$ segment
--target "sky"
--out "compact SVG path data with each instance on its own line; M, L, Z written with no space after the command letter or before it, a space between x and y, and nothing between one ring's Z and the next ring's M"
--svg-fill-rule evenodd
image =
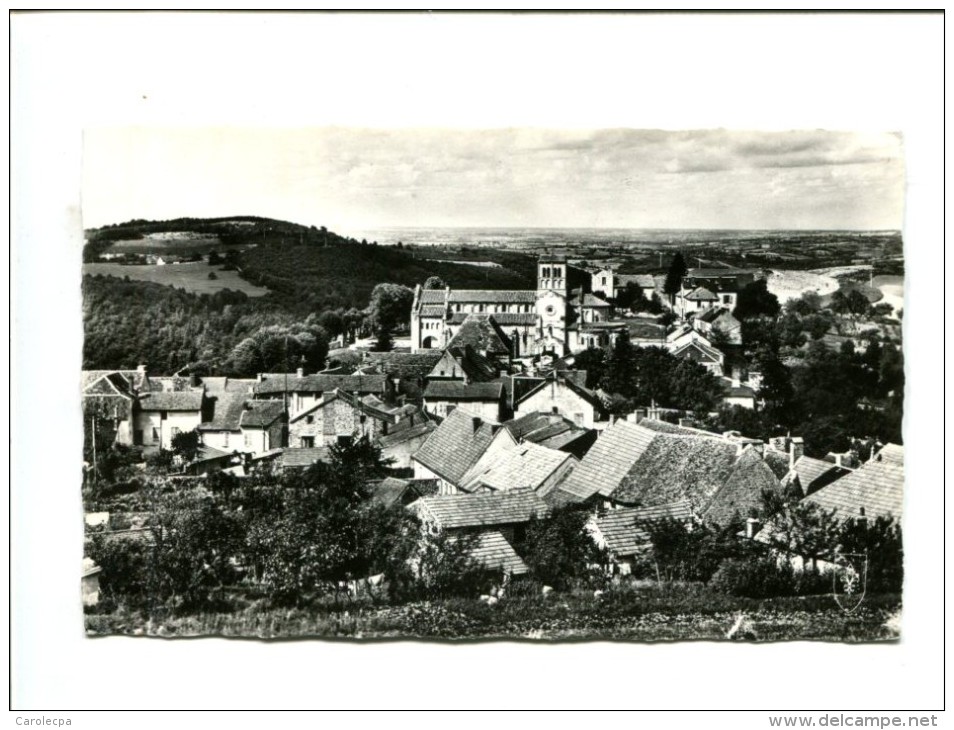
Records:
M91 128L84 132L82 207L85 228L133 219L258 215L329 228L342 234L387 227L499 227L736 229L901 229L903 220L904 176L902 141L897 134L818 131L758 132L715 130L679 131L616 129L589 130L503 129L499 130L326 128L302 129L208 128L128 128Z

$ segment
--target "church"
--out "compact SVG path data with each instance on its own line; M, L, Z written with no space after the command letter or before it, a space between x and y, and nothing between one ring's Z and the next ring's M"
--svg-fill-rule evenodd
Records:
M537 290L487 290L423 289L420 285L416 286L411 315L411 344L413 353L474 343L458 342L466 333L480 331L513 358L550 354L559 357L591 347L603 347L627 327L624 322L613 321L615 311L612 303L588 291L589 275L570 266L565 257L546 255L537 260Z

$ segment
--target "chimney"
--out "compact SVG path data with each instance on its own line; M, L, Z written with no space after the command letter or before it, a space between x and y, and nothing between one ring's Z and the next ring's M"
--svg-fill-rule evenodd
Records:
M835 458L835 463L837 467L842 467L842 459L843 455L839 453L835 453L837 454L834 454Z
M804 454L804 439L801 437L795 437L790 440L789 451L790 449L790 463L792 465L800 459Z
M746 538L753 539L759 530L760 522L757 518L751 517L746 520L745 532Z
M304 367L298 367L296 370L296 377L301 378L305 377L305 372Z
M647 409L643 408L640 408L635 410L635 417L636 423L638 423L647 417Z
M734 388L740 388L741 386L741 381L738 377L735 377L731 378L731 387Z
M147 373L147 366L144 364L139 364L137 367L137 374L141 376L145 376Z
M258 372L256 378L258 383L261 383L263 378L262 377L262 373Z

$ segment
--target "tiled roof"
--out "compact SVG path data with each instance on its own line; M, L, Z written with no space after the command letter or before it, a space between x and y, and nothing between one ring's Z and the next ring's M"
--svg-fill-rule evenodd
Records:
M618 421L605 430L579 464L559 486L560 490L572 496L576 501L581 502L596 494L608 497L619 487L625 476L656 436L654 432L625 421Z
M875 455L874 460L888 463L897 464L903 466L904 462L904 447L900 445L888 443Z
M457 363L469 380L480 382L488 382L498 377L499 371L497 366L478 352L472 346L468 345L463 348L457 347L447 347L447 352Z
M607 301L590 293L586 293L582 295L582 301L579 302L580 306L588 308L609 308L613 306Z
M201 391L170 392L152 392L140 395L140 409L147 411L165 410L170 411L200 411L203 403L204 393Z
M420 315L423 317L429 317L442 318L446 312L446 308L443 304L437 305L425 305L420 308Z
M466 383L454 380L430 380L424 392L424 398L428 400L461 400L484 401L496 401L502 399L503 389L503 384L499 382L488 382Z
M449 530L474 527L519 524L527 522L534 517L544 517L549 513L549 507L533 490L520 488L494 492L484 492L472 494L464 493L423 497L414 504L420 511L434 520L441 528Z
M569 461L575 461L574 457L569 454L531 443L523 443L500 457L496 462L475 475L464 488L471 492L481 485L497 490L505 490L523 487L536 489Z
M717 301L719 296L704 287L697 287L697 288L685 295L685 299L692 301Z
M697 339L693 339L673 349L671 354L677 357L688 357L691 359L696 359L691 357L690 349L695 349L711 360L720 362L724 360L724 356L721 352Z
M383 449L395 446L431 433L437 426L432 420L424 420L422 416L421 418L416 418L414 423L410 424L409 420L402 420L386 435L378 437L377 442L379 446ZM404 423L408 423L407 427L400 427Z
M842 518L859 516L863 507L866 516L873 518L880 516L901 517L903 506L904 474L903 465L893 461L884 460L867 462L854 471L811 494L805 499L825 509L838 511L838 516Z
M840 467L826 461L806 456L801 456L795 463L795 472L798 476L801 487L807 493L810 489L810 485L817 480L832 471L840 469Z
M602 515L596 517L593 521L608 550L618 556L626 556L634 554L650 546L650 535L646 528L654 522L672 519L687 523L694 519L690 501L682 500L673 503L651 507L624 508L608 510Z
M241 420L247 395L241 392L231 392L223 390L214 393L209 399L213 413L211 421L201 424L198 429L208 431L239 431L241 424Z
M571 442L588 434L589 430L578 426L573 422L557 414L538 412L527 414L503 424L515 439L539 444L550 449L559 449Z
M95 377L88 377L90 370L83 373L85 385L83 391L83 396L120 396L130 399L134 398L134 389L126 376L119 372L95 371L99 374Z
M241 415L240 426L244 428L266 428L285 414L285 406L281 401L271 400L245 400L246 406Z
M371 395L361 398L351 393L336 389L330 393L325 394L322 400L305 410L298 413L292 418L290 422L296 422L338 400L345 402L353 408L378 420L393 423L397 421L396 417L382 402ZM268 401L273 403L278 401Z
M539 318L535 312L496 312L491 314L501 328L517 326L536 326ZM460 316L465 313L455 313L450 321L455 324L463 322L464 318Z
M372 501L385 507L389 507L400 501L408 490L416 497L420 497L435 494L438 490L438 484L436 480L426 479L417 480L388 477L373 486Z
M497 324L492 315L486 314L469 314L458 331L448 344L448 347L463 347L470 345L477 351L500 355L507 355L510 351L509 339Z
M202 382L209 394L213 394L221 392L248 394L257 381L254 379L241 379L226 377L203 377Z
M397 378L423 378L427 376L441 357L441 351L434 352L408 353L384 352L380 353L366 353L364 362L378 366L380 372L389 374Z
M300 378L289 374L287 378L288 392L328 392L338 389L354 393L381 393L385 392L386 376L382 374L361 375L339 374L318 374L305 376ZM254 386L254 394L272 394L285 392L285 386L286 378L285 374L263 374L262 381Z
M421 305L428 304L434 305L439 304L443 305L445 298L445 289L425 289L420 292L420 300Z
M528 573L529 569L505 538L498 530L481 531L476 538L476 543L470 552L471 556L484 567L493 571L500 571L512 575L520 575Z
M491 303L510 304L517 303L536 304L536 290L461 290L451 289L449 301L455 303Z
M287 448L282 451L280 459L282 466L287 468L292 467L307 467L319 461L327 462L330 458L330 454L329 447L314 447L312 448Z
M452 484L456 484L486 451L499 427L487 423L457 408L430 435L413 458L418 462Z

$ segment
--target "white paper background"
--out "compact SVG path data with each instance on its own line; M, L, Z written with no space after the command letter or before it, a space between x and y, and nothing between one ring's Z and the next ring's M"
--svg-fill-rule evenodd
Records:
M12 263L11 626L13 707L35 710L202 708L570 708L896 710L937 709L941 703L943 521L942 364L943 17L936 15L585 15L317 15L43 14L12 17ZM907 475L904 639L899 644L850 646L807 643L760 645L689 643L661 645L595 643L562 645L310 642L89 640L83 636L77 576L81 551L79 370L81 339L79 198L81 131L93 124L312 126L328 124L374 126L500 126L887 130L903 132L908 159L905 336L909 386L905 427ZM765 718L720 716L705 719L714 726L767 726Z

